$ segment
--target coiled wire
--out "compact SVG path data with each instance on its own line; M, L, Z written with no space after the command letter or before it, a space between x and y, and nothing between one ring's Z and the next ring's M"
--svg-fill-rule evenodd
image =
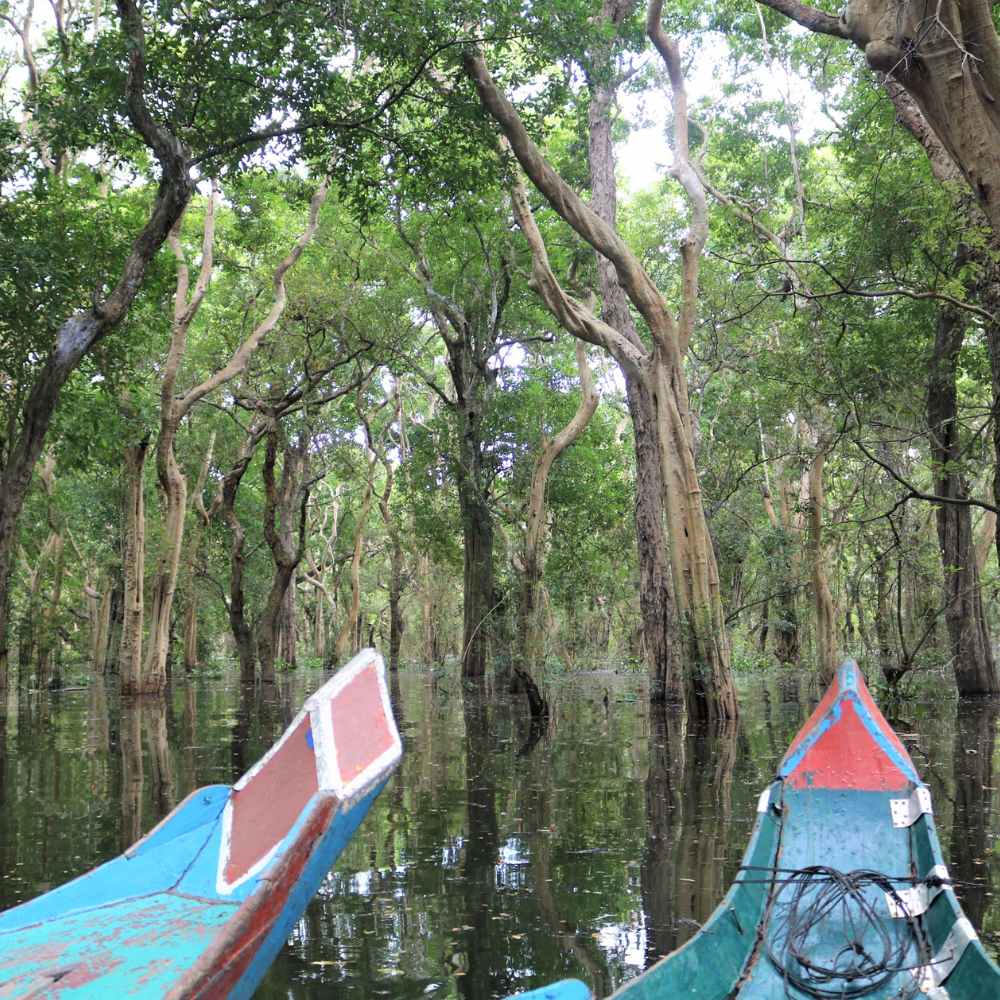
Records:
M909 972L892 997L896 1000L911 1000L920 993L918 978L911 973L933 961L929 945L918 918L910 913L894 884L903 881L870 869L841 872L823 865L788 871L785 877L775 880L776 887L771 903L771 931L766 949L769 960L783 978L788 997L792 986L805 996L828 1000L846 1000L875 995L886 996L885 989L900 973ZM902 917L889 918L883 894L888 894L898 906ZM843 945L837 949L837 938L843 936Z

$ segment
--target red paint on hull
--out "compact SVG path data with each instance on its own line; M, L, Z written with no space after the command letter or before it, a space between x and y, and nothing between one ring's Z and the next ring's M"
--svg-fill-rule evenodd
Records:
M838 675L830 685L816 708L794 738L791 743L784 759L787 760L795 751L799 745L813 730L819 721L831 707L841 692Z
M391 724L386 717L378 675L374 670L365 670L338 692L330 703L339 774L342 781L347 783L353 780L384 753L394 748L394 739Z
M318 841L329 826L339 805L335 796L328 794L322 798L269 878L257 888L234 918L223 926L209 949L165 1000L223 1000L238 983L254 958L260 945L282 913L292 890L300 879Z
M257 773L248 780L245 786L233 792L230 852L223 874L230 886L245 875L284 838L303 809L318 789L317 767L314 751L310 743L310 721L307 714Z
M903 791L909 788L909 780L876 742L858 714L853 699L845 698L840 706L840 715L810 748L787 778L792 787L799 789L808 788L846 790L884 791Z

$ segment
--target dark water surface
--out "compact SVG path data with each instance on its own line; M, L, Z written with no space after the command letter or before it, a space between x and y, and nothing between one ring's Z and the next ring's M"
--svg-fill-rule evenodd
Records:
M738 729L689 731L675 718L650 716L640 680L632 675L586 674L551 681L552 718L546 734L532 733L522 710L466 694L455 677L406 672L399 679L404 762L305 914L257 995L264 998L492 998L571 974L587 980L601 997L691 936L712 910L734 875L755 818L756 799L817 697L808 683L789 676L751 676L740 680L743 717ZM167 705L122 706L99 685L55 694L12 694L0 727L0 909L19 903L117 854L198 785L232 781L266 749L323 676L319 671L288 676L266 699L222 677L178 684ZM994 954L1000 941L1000 899L992 893L998 873L997 706L963 706L942 702L906 705L889 714L933 791L938 827L953 878L976 884L961 891L967 913Z

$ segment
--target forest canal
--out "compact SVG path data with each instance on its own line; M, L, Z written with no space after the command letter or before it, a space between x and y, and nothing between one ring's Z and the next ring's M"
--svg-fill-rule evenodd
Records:
M554 712L547 735L532 733L519 709L466 696L453 676L405 671L398 679L404 762L298 926L256 996L264 998L491 998L573 974L590 982L600 997L691 936L729 885L750 833L757 797L814 701L816 692L787 675L751 675L739 681L743 717L738 729L685 734L677 719L650 717L639 679L629 674L587 674L555 679L548 686ZM231 781L260 755L323 676L318 670L286 676L269 698L242 691L226 676L176 685L168 702L125 707L97 686L58 693L12 694L0 726L0 908L14 905L120 852L197 785ZM996 956L1000 942L1000 897L990 890L1000 875L996 737L1000 706L963 705L911 703L889 715L933 791L939 832L953 878L978 884L960 891L965 911Z

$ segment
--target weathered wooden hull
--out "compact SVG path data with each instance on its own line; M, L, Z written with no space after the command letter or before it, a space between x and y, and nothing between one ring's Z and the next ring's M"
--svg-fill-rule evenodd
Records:
M206 998L251 996L317 888L361 821L400 758L400 743L390 708L381 659L369 649L350 662L312 697L274 748L234 786L212 786L195 791L157 827L123 855L53 891L0 915L0 998Z
M883 940L893 940L897 958L880 975L851 981L829 978L821 995L880 999L928 996L934 1000L996 1000L1000 995L1000 970L985 953L949 882L932 815L930 793L920 779L906 751L873 702L856 664L847 663L791 746L772 785L760 797L757 822L740 871L720 905L694 938L613 994L628 1000L711 1000L783 998L810 1000L793 978L804 970L786 951L794 881L809 878L802 870L819 865L843 873L870 871L891 877L890 886L859 880L859 897L875 919L870 924L860 920L858 906L829 909L804 938L811 962L824 969L846 968L854 954L879 955ZM588 1000L590 992L578 981L564 981L520 996L520 1000ZM802 911L817 900L828 879L809 882L801 892Z

